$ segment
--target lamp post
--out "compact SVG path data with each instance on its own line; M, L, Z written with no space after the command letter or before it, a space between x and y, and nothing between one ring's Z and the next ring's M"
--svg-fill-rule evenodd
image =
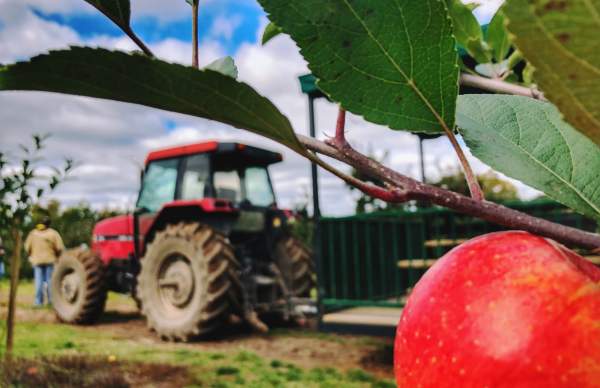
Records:
M314 232L313 240L314 250L314 259L317 272L317 289L318 327L322 328L322 318L324 313L324 309L322 301L324 296L324 290L322 286L322 280L321 245L320 221L321 215L319 197L318 172L316 163L311 163L312 196L313 204L313 210ZM316 86L316 78L311 74L307 74L299 77L302 92L308 96L309 130L310 137L316 138L316 124L314 103L316 99L326 97Z
M308 96L309 126L310 136L314 138L316 137L316 121L315 116L314 101L319 98L325 98L325 96L316 86L316 79L313 74L308 74L299 77L302 92ZM316 223L321 216L319 196L318 175L317 165L311 162L312 197L313 203L313 217Z

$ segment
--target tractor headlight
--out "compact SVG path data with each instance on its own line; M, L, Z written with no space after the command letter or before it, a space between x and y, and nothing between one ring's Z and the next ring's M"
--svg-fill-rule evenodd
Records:
M282 222L281 218L277 217L274 217L272 223L274 228L278 228L281 227L282 223Z

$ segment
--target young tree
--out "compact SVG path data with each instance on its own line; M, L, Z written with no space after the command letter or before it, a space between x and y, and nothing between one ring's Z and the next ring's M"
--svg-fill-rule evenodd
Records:
M72 159L66 159L64 164L61 168L49 167L54 172L48 176L39 171L44 167L42 156L44 145L47 136L34 135L30 146L20 145L20 155L11 157L9 152L0 150L0 177L2 184L0 188L0 231L6 231L12 243L12 250L10 264L10 285L7 324L6 351L6 356L10 357L12 353L14 334L16 299L23 248L23 234L33 206L41 200L44 194L55 189L73 168L73 163Z

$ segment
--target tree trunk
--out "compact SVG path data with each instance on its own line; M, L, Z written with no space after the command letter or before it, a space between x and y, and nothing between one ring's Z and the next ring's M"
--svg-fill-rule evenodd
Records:
M8 312L7 323L6 352L5 356L8 360L12 356L14 333L15 320L16 300L21 260L22 244L22 231L15 227L12 234L14 239L14 250L11 259L10 291L9 294Z

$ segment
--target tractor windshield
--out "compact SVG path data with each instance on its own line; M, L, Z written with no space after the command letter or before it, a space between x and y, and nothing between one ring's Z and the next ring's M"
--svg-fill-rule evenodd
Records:
M208 155L204 154L198 154L187 157L185 170L181 182L181 199L188 200L193 199L204 198L210 195L210 187L209 183L210 175L210 163Z
M214 174L214 186L217 197L230 200L236 203L246 200L255 206L266 207L275 203L275 199L272 188L267 169L264 167L251 166L241 170L236 170L222 171L216 170Z
M154 161L148 165L144 175L142 187L138 201L137 206L151 212L155 212L159 210L164 203L174 200L176 188L178 168L178 159L167 159L163 160Z
M245 194L246 199L256 206L266 207L275 203L275 200L267 169L263 167L251 167L246 168L244 177L246 196Z

